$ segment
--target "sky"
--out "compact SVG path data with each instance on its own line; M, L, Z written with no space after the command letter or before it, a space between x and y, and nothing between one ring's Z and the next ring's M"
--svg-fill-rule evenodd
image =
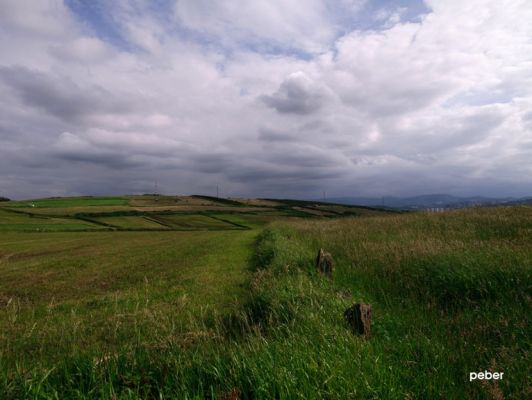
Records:
M406 196L440 192L461 196L532 196L532 0L519 0L165 0L159 1L137 0L0 0L0 197L29 198L53 196L152 193L156 188L162 194L216 194L217 185L223 197L249 197L320 198L325 190L328 196Z

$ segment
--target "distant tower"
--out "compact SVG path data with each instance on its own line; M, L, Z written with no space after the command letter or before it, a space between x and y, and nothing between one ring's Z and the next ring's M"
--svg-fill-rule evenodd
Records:
M219 198L219 187L217 184L216 189L216 197Z
M158 182L159 181L155 180L154 189L155 202L158 202Z

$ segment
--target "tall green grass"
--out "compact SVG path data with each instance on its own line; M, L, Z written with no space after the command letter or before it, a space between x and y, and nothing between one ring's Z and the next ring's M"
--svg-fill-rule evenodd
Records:
M267 259L281 257L281 264L301 266L306 258L308 266L317 248L324 247L333 253L338 263L333 286L353 293L352 299L373 303L375 318L374 335L371 341L373 346L386 346L380 357L390 369L388 376L399 380L399 397L430 398L503 398L527 398L530 394L530 312L532 288L532 209L528 207L513 207L457 211L443 214L416 214L360 220L340 220L328 222L307 221L275 228L277 232L285 232L280 248L287 247L281 254L266 248L262 255ZM507 378L497 382L468 382L468 372L486 370L505 371ZM299 247L299 256L292 254Z
M132 328L128 345L103 354L97 347L89 347L53 363L7 365L5 357L0 356L0 386L8 399L29 398L96 398L345 399L522 399L530 397L530 305L532 248L530 238L532 215L530 207L469 210L439 215L416 214L343 220L276 223L260 234L250 255L251 278L240 306L227 312L214 309L155 315L149 305L145 305L145 323ZM374 315L371 339L365 339L352 334L343 322L342 312L355 301L372 303ZM319 246L331 252L336 261L336 270L332 281L319 276L312 265ZM469 372L486 370L505 372L503 381L468 382ZM155 335L170 328L171 335Z

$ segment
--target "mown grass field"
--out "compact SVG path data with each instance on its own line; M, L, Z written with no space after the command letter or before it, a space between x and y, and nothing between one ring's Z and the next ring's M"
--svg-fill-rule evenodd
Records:
M253 238L253 232L233 234L229 232L110 232L88 233L84 232L74 235L62 233L32 235L15 233L2 236L0 244L0 264L3 278L0 284L1 301L3 306L0 327L2 334L2 362L13 368L17 365L49 366L67 356L87 351L96 357L133 347L141 340L146 345L171 340L174 334L186 333L187 319L204 312L234 308L244 296L242 287L248 274L246 269L247 257Z
M50 217L91 224L92 218L103 224L82 232L25 232L12 228L0 229L0 391L6 399L49 398L308 399L523 399L531 397L530 323L532 255L532 207L470 209L440 214L398 214L369 209L269 200L255 202L239 200L243 207L206 198L162 199L127 198L128 214L77 202L76 206L95 210L92 215L65 212L63 202ZM354 302L371 303L374 312L371 338L365 339L352 334L343 320L343 311ZM332 253L337 265L332 281L315 272L314 259L320 246ZM503 381L469 381L469 372L488 370L505 372ZM38 218L0 209L0 225L18 224L16 218ZM171 201L197 208L198 214L165 209ZM142 220L167 222L166 231L150 231ZM187 231L168 228L187 223Z
M97 217L94 218L95 221L112 226L117 228L130 229L163 229L166 227L154 219L142 216L131 216L125 215L123 216Z
M61 217L42 217L38 215L31 215L23 213L16 213L0 209L0 232L19 231L31 231L35 232L44 231L74 231L98 229L98 226L86 221Z
M87 207L110 206L116 206L125 205L128 203L128 199L124 197L92 197L88 197L56 198L49 198L24 201L13 201L9 202L9 207L26 208L30 207L33 208L56 208L61 207L65 208L72 207Z

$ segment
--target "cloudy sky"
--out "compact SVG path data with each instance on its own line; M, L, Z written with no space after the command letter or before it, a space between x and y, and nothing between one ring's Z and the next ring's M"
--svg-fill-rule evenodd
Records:
M532 195L532 0L165 0L159 1L137 0L0 0L0 195L21 198L61 195L138 193L153 192L156 179L162 194L214 194L218 184L224 196L320 198L324 190L330 196L399 196L432 193L463 195L521 196Z

